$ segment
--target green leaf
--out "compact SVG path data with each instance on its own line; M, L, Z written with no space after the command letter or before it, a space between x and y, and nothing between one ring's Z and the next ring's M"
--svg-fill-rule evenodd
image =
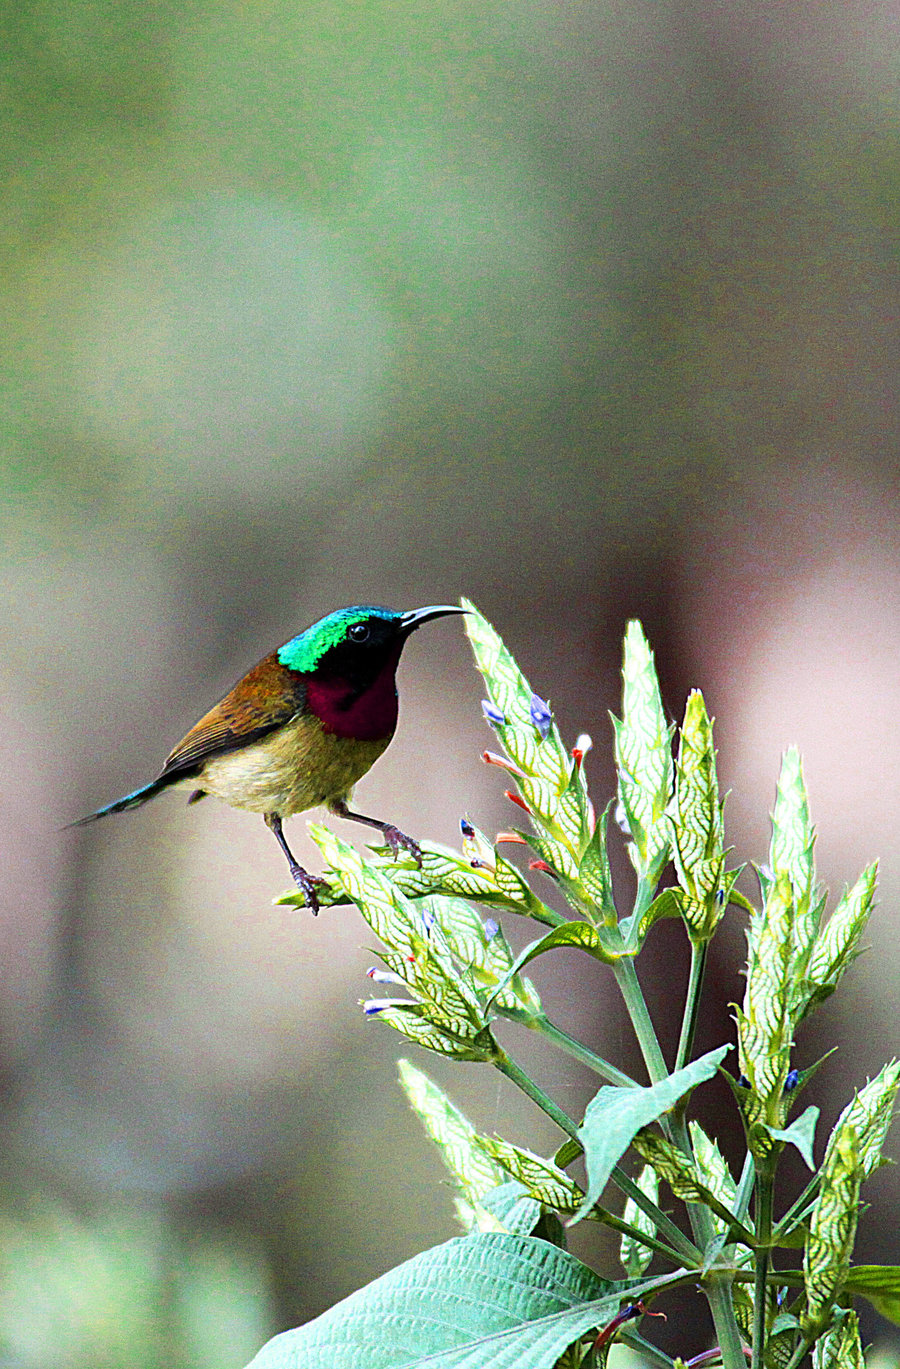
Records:
M729 1209L703 1181L696 1167L682 1151L670 1141L647 1128L639 1130L634 1137L632 1143L638 1154L652 1166L660 1177L666 1181L673 1193L687 1203L706 1205L713 1214L720 1229L734 1228L737 1234L748 1244L752 1244L752 1233L733 1216Z
M741 1073L750 1081L751 1090L767 1121L774 1125L779 1119L778 1106L790 1066L792 1035L791 1003L796 984L794 972L794 929L795 913L790 883L784 871L768 883L764 910L751 919L748 935L748 964L743 1006L737 1013Z
M624 1233L620 1243L620 1260L629 1275L636 1276L644 1272L653 1258L653 1250L641 1242L636 1234ZM623 1214L624 1220L638 1232L653 1238L656 1233L656 1225L648 1215L629 1197L626 1202ZM636 1180L637 1186L654 1204L658 1204L658 1182L655 1170L649 1165L645 1165L640 1171Z
M833 1305L843 1289L849 1267L856 1232L861 1178L857 1137L854 1127L844 1123L838 1131L820 1169L821 1184L809 1218L809 1234L804 1254L803 1266L806 1307L801 1317L804 1334L809 1340L820 1333L829 1322Z
M732 1208L736 1199L736 1185L725 1159L714 1140L710 1138L697 1121L691 1120L689 1124L689 1132L697 1170L705 1182L719 1200L727 1207Z
M619 925L620 932L624 939L630 954L635 954L642 944L648 932L657 921L667 918L678 918L682 916L681 894L679 890L670 887L665 889L655 898L641 916L639 922L635 922L635 914L621 921Z
M497 1055L497 1049L486 1029L473 1036L462 1030L456 1032L451 1025L436 1025L428 1015L428 1010L420 1003L403 1003L399 1000L377 1010L378 1019L393 1027L417 1045L434 1053L451 1058L473 1062L489 1062Z
M812 947L805 973L803 991L798 1008L799 1021L833 993L844 972L861 953L859 943L872 910L877 880L877 861L865 869L851 890L846 890L824 928L820 930Z
M502 929L495 924L494 935L489 935L481 916L473 906L462 899L433 895L420 899L419 906L424 915L433 917L451 954L463 972L469 975L476 988L495 990L493 1000L505 1014L528 1020L540 1014L542 1003L532 983L516 974L510 976L514 957ZM507 987L499 990L501 982Z
M782 1129L769 1126L767 1130L774 1139L795 1145L807 1165L811 1170L815 1169L813 1150L815 1128L821 1111L818 1107L810 1106L789 1127Z
M826 1149L825 1160L829 1158L836 1139L845 1125L851 1125L857 1133L861 1174L862 1179L866 1179L882 1162L882 1148L894 1115L894 1104L900 1082L900 1061L894 1060L883 1067L877 1076L866 1084L843 1110L835 1124Z
M494 867L473 868L469 859L457 851L436 843L421 842L422 866L397 861L383 847L369 848L366 862L404 896L414 899L430 895L462 896L489 907L503 908L554 925L561 916L543 904L514 866L494 850ZM327 866L324 875L327 884L316 889L320 904L323 908L353 902L342 885L340 871ZM275 900L276 904L304 906L302 893L295 889L287 891Z
M501 1369L550 1369L566 1348L581 1335L607 1322L634 1281L609 1284L565 1251L533 1237L482 1233L457 1238L416 1256L350 1296L311 1322L275 1337L258 1354L248 1369L413 1369Z
M850 1267L848 1276L843 1286L844 1292L866 1298L883 1317L900 1326L900 1266L859 1265Z
M708 1053L650 1087L627 1088L611 1086L603 1086L589 1104L578 1137L584 1147L588 1186L584 1202L574 1220L580 1220L600 1198L614 1168L639 1130L653 1122L701 1083L711 1078L731 1047L726 1045Z

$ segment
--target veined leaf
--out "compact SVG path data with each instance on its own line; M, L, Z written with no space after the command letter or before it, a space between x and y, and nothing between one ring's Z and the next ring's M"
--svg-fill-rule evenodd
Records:
M607 829L609 806L596 822L590 839L581 856L577 873L579 882L588 894L600 915L598 920L607 926L614 926L618 920L613 894L611 872L607 849Z
M514 974L519 974L523 968L539 955L561 947L575 947L584 950L602 962L611 964L625 954L624 947L620 952L611 941L611 935L604 939L603 929L599 929L587 922L573 921L559 925L524 948L516 958L510 971L491 1001L497 1001Z
M550 1369L569 1345L587 1331L602 1325L615 1314L623 1296L638 1293L647 1281L605 1282L563 1249L533 1237L486 1233L455 1238L400 1265L305 1325L275 1337L257 1355L249 1369L417 1369L522 1369Z

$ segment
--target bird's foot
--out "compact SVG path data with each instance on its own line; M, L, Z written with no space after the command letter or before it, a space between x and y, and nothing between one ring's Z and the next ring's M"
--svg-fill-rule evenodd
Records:
M315 886L322 886L327 882L321 877L311 875L300 866L293 863L289 869L293 879L298 888L303 893L306 905L314 917L319 913L320 906Z
M423 857L422 851L418 843L395 826L391 824L386 824L383 829L384 838L396 861L401 851L405 852L411 855L417 866L421 869Z

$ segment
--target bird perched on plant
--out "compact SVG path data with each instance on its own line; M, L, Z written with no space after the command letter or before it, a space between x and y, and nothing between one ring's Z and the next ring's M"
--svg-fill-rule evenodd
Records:
M194 785L189 804L211 794L238 808L262 814L287 858L292 876L314 914L319 908L314 886L321 881L304 870L293 856L282 831L283 818L325 804L333 814L379 829L395 856L404 849L421 864L421 852L416 842L394 825L350 810L347 804L353 787L390 743L397 723L398 703L395 674L405 642L413 631L437 617L466 612L459 607L438 605L401 613L382 607L352 606L330 613L260 661L175 746L156 779L71 825L78 825L140 805L171 786L188 782Z

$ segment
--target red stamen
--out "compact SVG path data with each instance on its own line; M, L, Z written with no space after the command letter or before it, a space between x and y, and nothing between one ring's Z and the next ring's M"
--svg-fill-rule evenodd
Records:
M495 765L518 777L524 777L524 772L512 762L496 753L487 750L482 753L482 759L486 764Z
M515 832L504 831L497 833L495 840L495 844L506 843L510 843L524 845L528 844L525 838Z
M505 795L510 801L519 807L530 816L531 811L526 802L517 794L510 790L506 790Z
M529 869L553 876L555 873L550 865L545 860L537 859L529 862Z

